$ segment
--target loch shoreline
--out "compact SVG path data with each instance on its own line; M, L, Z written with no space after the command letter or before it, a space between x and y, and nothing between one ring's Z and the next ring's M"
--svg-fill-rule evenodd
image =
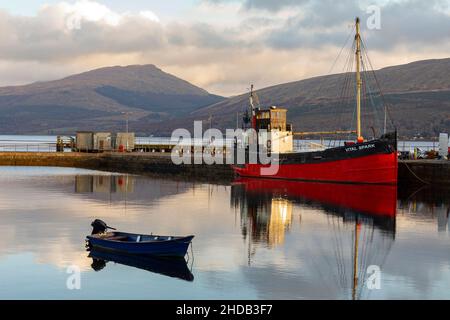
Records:
M159 176L194 180L198 181L227 183L234 180L235 175L229 164L219 164L209 165L204 163L200 164L185 164L177 165L173 163L169 153L117 153L113 152L97 153L82 153L72 152L68 153L46 152L0 152L0 166L33 166L56 167L68 167L97 170L133 174ZM450 186L450 161L438 160L400 160L398 174L399 186L419 185Z

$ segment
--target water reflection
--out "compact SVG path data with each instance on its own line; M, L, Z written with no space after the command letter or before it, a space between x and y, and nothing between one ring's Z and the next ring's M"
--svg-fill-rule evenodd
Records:
M439 233L450 233L450 223L449 219L450 215L450 188L446 188L433 186L424 186L420 188L409 188L405 187L400 190L398 207L401 212L406 212L413 215L416 219L428 219L431 217L437 219L437 229Z
M246 188L239 188L243 185L235 185L232 187L231 200L235 208L239 208L242 234L245 238L250 237L251 241L261 243L266 243L269 248L283 244L285 239L285 233L290 229L292 221L292 214L293 206L291 200L280 198L275 195L272 197L267 197L267 194L259 196L258 194L248 194Z
M0 169L0 241L0 298L46 298L117 299L125 298L188 299L222 298L227 299L400 299L441 299L450 297L450 240L449 223L450 191L428 188L410 190L379 186L350 186L266 180L238 180L230 186L80 170L49 168L4 168ZM182 234L197 234L194 243L195 258L191 274L195 275L195 281L189 281L189 273L177 273L180 267L121 261L118 257L88 257L82 243L90 229L90 221L99 218L122 230L139 233ZM67 291L65 285L67 278L66 269L69 265L78 265L82 272L82 291ZM382 270L381 290L369 290L367 267L378 265Z
M125 174L105 174L99 175L77 174L73 179L74 193L88 199L110 204L123 203L126 205L150 205L157 201L167 197L178 195L188 191L191 187L196 185L189 182L171 181L165 181L161 179L151 179L137 175Z
M135 177L131 175L77 175L75 178L75 193L134 193L134 187Z
M294 203L322 209L326 214L341 217L344 222L361 221L381 229L394 238L395 234L397 187L393 186L358 185L350 185L286 181L255 179L239 179L232 185L231 198L232 206L239 208L241 215L242 232L245 237L250 232L253 241L259 242L264 241L271 246L284 242L284 233L289 230L292 220L292 209Z
M248 240L248 263L251 264L252 258L256 251L253 245L259 243L266 244L270 248L283 244L285 240L285 235L291 228L294 204L318 208L329 216L328 220L329 230L333 235L333 240L325 245L334 249L334 265L329 263L329 253L323 250L323 241L315 241L308 244L313 253L311 255L313 266L319 273L321 268L323 273L334 273L334 279L344 294L353 299L359 299L363 297L368 278L366 271L369 266L374 265L381 269L395 239L396 225L397 186L351 185L297 182L289 181L250 179L238 179L232 187L231 200L232 206L240 209L242 235Z
M194 277L188 267L187 262L184 258L166 258L146 256L137 256L108 252L97 250L91 250L89 254L89 258L92 258L92 262L91 266L94 271L99 271L103 270L108 262L112 262L136 268L163 275L188 281L193 281Z

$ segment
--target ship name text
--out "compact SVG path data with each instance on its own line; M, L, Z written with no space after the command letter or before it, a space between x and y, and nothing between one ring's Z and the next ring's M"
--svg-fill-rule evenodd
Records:
M367 145L354 146L346 148L345 149L346 152L352 152L362 150L375 148L375 144L365 144Z

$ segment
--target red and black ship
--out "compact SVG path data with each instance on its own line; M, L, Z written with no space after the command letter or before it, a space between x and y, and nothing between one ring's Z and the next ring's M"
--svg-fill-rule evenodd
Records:
M398 157L397 152L397 132L384 132L380 137L366 141L363 137L361 131L361 94L363 83L361 75L361 40L359 24L359 19L356 20L355 52L356 62L356 109L357 129L346 133L356 133L356 139L352 141L347 141L341 146L329 148L322 148L316 151L298 152L293 152L293 139L294 133L291 125L287 124L286 119L287 110L274 107L263 110L255 107L254 102L256 97L252 90L250 94L251 117L249 117L253 139L247 139L247 143L251 140L259 146L263 146L265 151L271 156L272 160L270 164L265 164L261 161L249 161L251 151L248 145L244 148L246 151L245 164L234 164L233 168L238 175L244 177L284 179L307 181L348 183L377 184L397 184ZM264 170L271 166L275 170ZM342 133L342 131L336 131L331 133ZM256 151L260 153L260 147Z
M234 170L239 176L246 177L258 177L309 181L355 183L384 184L397 184L397 169L396 132L383 135L378 139L366 142L349 145L313 152L303 152L281 153L278 156L278 169L276 173L272 175L263 175L261 169L270 165L256 163L254 164L248 163L241 165L235 165Z

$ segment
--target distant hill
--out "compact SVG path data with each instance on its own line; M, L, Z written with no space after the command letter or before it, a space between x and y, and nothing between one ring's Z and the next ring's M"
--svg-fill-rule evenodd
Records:
M131 122L139 120L149 126L154 122L167 121L171 118L188 114L198 108L222 101L222 97L210 94L206 91L172 75L164 72L153 65L132 65L134 66L101 68L55 81L34 83L30 85L0 88L0 133L73 133L77 130L119 130L124 128L125 118L127 112Z
M205 120L207 128L211 119L213 126L222 129L236 127L236 114L240 116L248 105L248 93L226 99L212 94L183 80L164 72L153 65L102 68L55 81L34 83L30 85L0 88L0 134L72 134L78 130L124 130L126 113L130 113L130 130L141 134L170 135L175 128L192 129L194 120ZM400 135L404 137L422 136L428 138L437 136L439 132L450 132L450 59L420 61L382 69L375 72L391 116L398 128ZM287 108L289 121L296 131L315 131L354 128L354 101L342 98L342 89L345 78L349 76L350 87L354 88L354 74L334 74L283 84L257 90L262 108L274 105ZM363 127L365 136L380 133L384 112L380 95L375 94L374 103L378 108L368 108L369 100L363 101ZM372 76L369 86L374 93L378 92L378 88Z
M450 132L450 59L420 61L408 64L385 68L375 72L386 102L389 106L389 112L402 137L412 137L419 134L425 137L436 137L439 132ZM314 131L355 128L354 123L354 100L341 100L343 84L346 74L334 74L274 86L257 90L257 94L262 106L266 107L274 105L287 108L289 121L294 127L294 131ZM193 119L202 119L206 121L212 115L213 126L221 128L236 126L236 113L242 113L248 105L248 92L206 107L195 110L184 120L179 119L174 122L172 127L154 127L155 131L168 131L174 127L192 127ZM384 113L381 96L377 94L373 102L378 108L363 108L363 127L366 136L373 134L372 126L379 133L383 125ZM374 93L379 92L375 79L372 75L367 75L369 85ZM352 73L350 87L355 88L355 75ZM365 101L366 105L370 107L369 101Z

